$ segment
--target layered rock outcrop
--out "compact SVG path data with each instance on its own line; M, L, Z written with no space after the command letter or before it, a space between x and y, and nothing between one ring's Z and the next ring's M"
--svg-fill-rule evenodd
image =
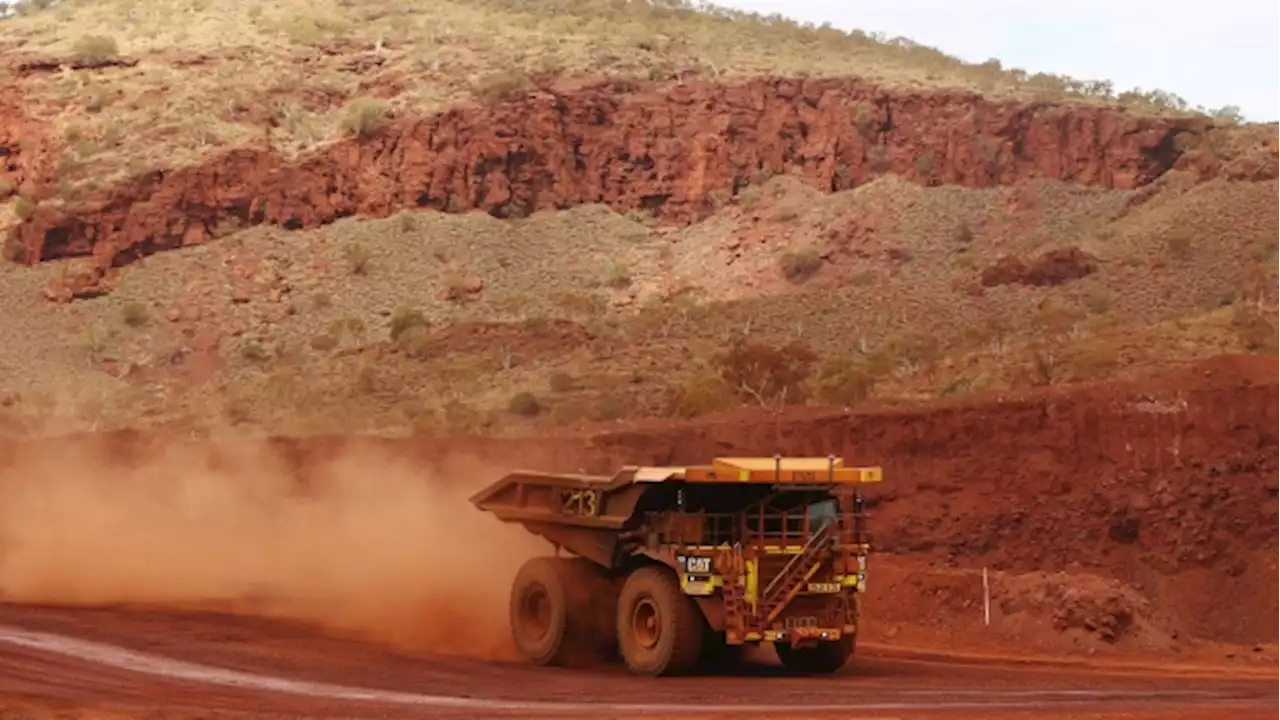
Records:
M708 213L763 172L790 172L823 189L846 189L890 172L923 183L987 187L1040 177L1119 189L1142 186L1169 170L1207 126L1203 119L1142 117L1110 107L996 103L972 93L892 90L856 80L763 78L736 84L686 84L664 87L608 82L570 91L543 90L485 107L462 107L425 118L395 118L371 138L338 140L291 160L264 146L236 149L197 166L160 170L130 178L94 198L69 206L41 205L9 234L9 255L30 262L89 254L99 269L119 266L147 253L208 241L222 222L273 223L289 228L310 228L348 215L385 215L401 208L426 207L447 211L482 210L504 218L587 202L606 203L619 210L641 209L680 223Z

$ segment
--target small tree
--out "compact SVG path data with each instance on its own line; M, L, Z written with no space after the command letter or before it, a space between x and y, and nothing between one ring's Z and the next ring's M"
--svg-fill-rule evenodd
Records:
M988 314L977 324L969 328L966 333L968 340L976 345L987 345L995 355L1002 355L1008 347L1009 340L1013 333L1013 328L1004 317L994 314Z
M1274 247L1263 246L1258 249L1254 264L1248 268L1244 277L1237 287L1235 300L1245 304L1251 304L1261 309L1273 289L1277 287L1275 272L1277 265L1274 253Z
M1254 305L1240 303L1235 306L1230 324L1241 345L1249 352L1263 352L1272 353L1276 351L1278 334L1276 326L1272 319L1275 314L1265 314Z
M1086 315L1077 308L1069 307L1055 303L1047 303L1036 312L1035 323L1039 330L1051 340L1058 341L1076 335L1081 323Z
M819 396L825 401L850 406L863 402L871 396L877 379L865 362L830 361L823 367L818 384Z
M733 388L729 387L720 377L713 375L701 375L667 389L665 411L668 416L680 418L691 418L726 409L737 405L737 398Z
M803 402L805 395L803 385L810 376L818 357L808 346L793 342L782 348L740 340L727 351L712 358L712 363L723 381L741 397L754 400L763 406L775 403L779 405Z
M931 376L942 353L942 348L936 336L921 332L912 332L900 336L890 341L883 351L891 356L901 370L909 374L924 370L926 375Z
M1041 343L1030 347L1031 379L1034 386L1048 386L1053 384L1057 378L1060 365L1057 346L1050 343Z

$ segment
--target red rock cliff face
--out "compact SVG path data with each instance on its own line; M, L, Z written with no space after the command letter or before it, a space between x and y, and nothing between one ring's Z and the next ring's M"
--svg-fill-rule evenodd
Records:
M100 267L118 266L146 253L206 241L217 221L231 217L247 223L274 223L291 228L310 228L350 214L383 215L407 206L459 211L479 208L499 216L517 216L538 209L601 201L621 210L644 208L674 222L695 219L754 178L760 169L794 172L823 189L845 189L889 172L926 184L990 186L1032 178L1049 178L1114 188L1134 188L1154 179L1178 161L1178 133L1200 133L1203 122L1136 117L1114 109L992 103L969 93L902 93L851 80L759 79L742 84L636 88L607 83L565 93L540 92L489 107L461 108L423 119L396 121L372 139L336 141L290 163L269 149L237 149L198 167L159 171L129 180L98 199L69 209L39 208L30 220L14 228L7 247L31 261L92 254Z
M0 97L0 202L4 201L12 194L19 192L32 173L28 165L31 159L40 157L43 146L43 134L36 125L25 118L14 98Z

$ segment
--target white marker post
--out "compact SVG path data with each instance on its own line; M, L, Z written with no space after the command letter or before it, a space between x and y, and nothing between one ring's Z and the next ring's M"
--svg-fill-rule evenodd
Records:
M982 575L984 602L984 625L989 626L990 622L990 591L987 567L983 566Z

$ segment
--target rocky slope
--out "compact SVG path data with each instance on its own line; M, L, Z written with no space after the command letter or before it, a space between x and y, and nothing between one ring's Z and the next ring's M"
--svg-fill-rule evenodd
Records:
M969 92L901 92L853 80L805 80L769 78L734 85L692 84L661 87L612 82L574 89L548 88L489 106L459 108L427 118L397 117L366 136L334 142L289 161L269 147L239 148L199 166L158 170L133 178L94 197L70 203L57 201L55 175L45 158L31 156L40 143L16 137L14 117L0 122L8 153L19 158L10 174L37 203L10 232L6 250L11 258L32 261L90 254L101 271L155 251L199 243L244 225L268 222L288 228L309 228L352 214L384 215L403 207L427 207L457 212L477 208L501 217L519 217L539 208L560 208L584 202L603 202L621 210L643 210L673 221L688 221L709 212L762 173L794 172L821 189L844 189L889 172L923 183L986 187L1034 178L1050 178L1112 188L1134 188L1153 181L1206 139L1211 127L1204 119L1139 117L1114 108L993 103ZM1258 177L1275 177L1274 158L1270 166L1234 170ZM1196 167L1203 174L1217 173L1219 164L1199 154Z

